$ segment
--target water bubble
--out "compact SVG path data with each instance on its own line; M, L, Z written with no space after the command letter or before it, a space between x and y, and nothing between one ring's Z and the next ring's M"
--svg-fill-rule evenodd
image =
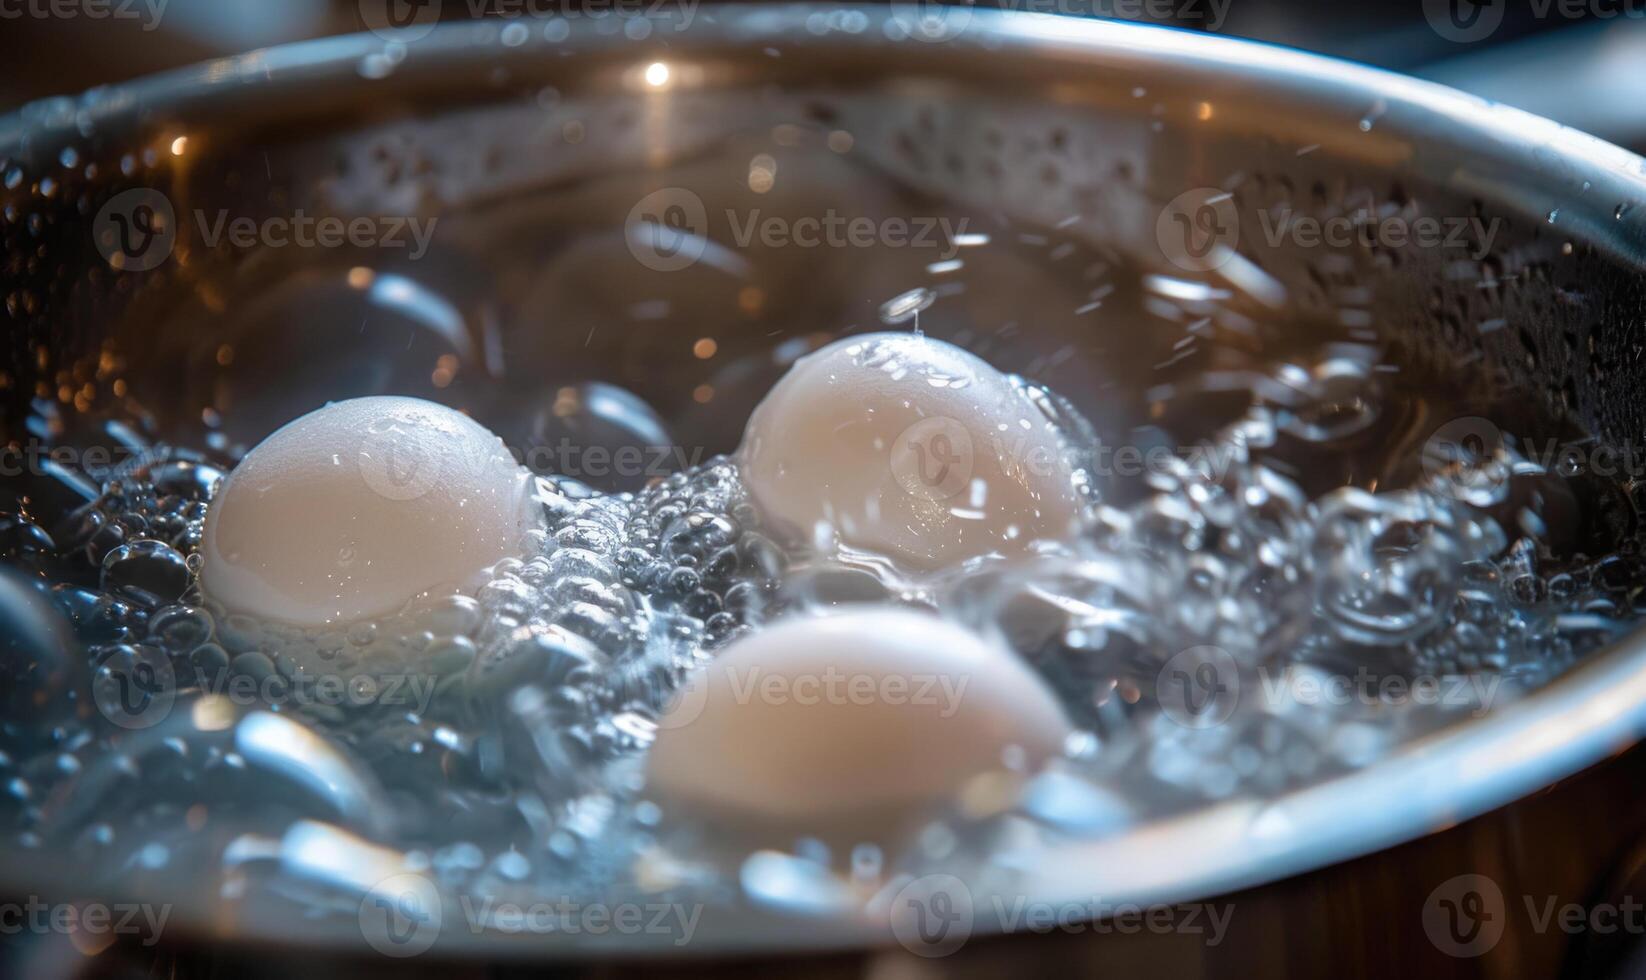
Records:
M1323 501L1316 556L1322 570L1318 595L1334 626L1349 640L1377 644L1415 640L1440 625L1455 596L1463 562L1476 557L1487 547L1481 534L1465 531L1469 519L1430 498L1414 494L1391 494L1378 497L1345 489Z
M22 516L0 512L0 557L14 561L21 561L55 552L57 548L51 537L37 525Z
M149 477L157 494L177 496L190 501L201 502L210 500L224 474L222 470L205 463L187 459L170 461L154 469Z
M1 745L9 750L20 745L40 746L44 733L73 715L75 692L84 688L86 677L79 657L71 648L70 627L36 586L11 570L0 569L0 705L4 705L4 718L0 720Z
M179 654L188 654L212 638L215 630L215 622L210 613L203 608L186 606L171 606L156 612L149 622L149 635L170 651Z
M102 563L102 585L109 593L145 606L152 607L175 601L182 596L192 582L192 576L182 555L162 541L139 540L118 547L109 553Z

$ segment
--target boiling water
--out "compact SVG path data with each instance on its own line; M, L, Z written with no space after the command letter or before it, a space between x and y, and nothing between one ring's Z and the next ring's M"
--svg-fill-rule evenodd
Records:
M658 186L617 174L561 194L484 205L449 217L427 258L383 268L282 253L169 300L169 319L117 337L90 391L42 392L29 428L49 445L79 450L79 466L44 461L18 490L19 508L0 522L10 621L3 816L12 848L65 850L97 883L182 869L203 874L227 902L285 901L348 912L381 875L408 869L467 896L677 897L846 913L920 869L988 869L995 854L1110 833L1230 797L1276 795L1376 761L1418 735L1480 715L1542 684L1634 623L1638 550L1628 481L1566 471L1530 437L1583 447L1583 437L1549 420L1515 440L1487 420L1524 417L1413 368L1373 327L1282 318L1233 287L1138 267L1120 249L931 201L833 156L802 155L788 139L739 142L675 178L695 187L726 176L728 207L792 217L837 207L931 219L943 249L743 247L668 273L637 263L633 239L605 219ZM955 801L910 840L866 842L844 855L811 840L753 854L662 811L639 775L660 716L695 667L764 622L851 602L901 603L935 610L1008 643L1053 685L1078 729L1061 760L1003 790ZM1086 505L1083 535L1020 562L986 562L915 580L872 554L832 566L762 526L729 456L753 405L796 358L840 335L878 329L915 329L965 346L1008 372L1063 434ZM546 529L474 594L417 599L395 616L334 631L304 631L230 615L199 593L197 545L217 481L262 434L331 398L390 392L443 399L497 430L536 470ZM74 643L51 638L57 618L72 623Z

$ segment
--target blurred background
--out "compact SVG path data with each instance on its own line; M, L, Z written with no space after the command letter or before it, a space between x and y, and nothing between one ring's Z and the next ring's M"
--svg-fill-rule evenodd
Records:
M1646 60L1646 0L1365 0L1330 4L1314 0L978 0L979 4L1083 16L1116 16L1294 46L1423 76L1547 116L1639 150L1646 150L1646 102L1637 83ZM0 0L0 111L41 96L63 94L213 57L271 44L363 29L361 4L440 5L447 21L529 9L542 15L610 10L613 0Z

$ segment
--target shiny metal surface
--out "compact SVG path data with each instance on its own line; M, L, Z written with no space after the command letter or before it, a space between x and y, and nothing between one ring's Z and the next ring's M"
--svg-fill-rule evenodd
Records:
M862 9L860 31L835 30L818 6L701 9L688 28L659 20L649 40L637 42L581 24L567 40L505 46L496 23L448 26L408 46L391 76L366 80L358 67L386 49L384 40L367 34L262 51L74 99L39 102L0 122L0 155L22 159L55 153L58 143L86 129L116 140L173 120L211 122L230 113L238 126L329 125L385 101L412 112L459 112L484 100L500 72L512 87L558 83L591 90L619 87L622 73L657 57L698 72L676 71L696 94L733 93L767 87L850 91L854 105L876 107L887 124L887 167L895 167L888 134L914 103L960 107L985 92L998 106L1019 106L1075 129L1100 121L1122 133L1146 133L1148 106L1130 93L1147 88L1153 101L1208 100L1217 108L1182 144L1205 152L1154 153L1151 183L1162 189L1192 186L1239 168L1243 150L1294 160L1298 170L1346 162L1466 199L1479 200L1535 230L1557 211L1561 234L1594 249L1597 281L1624 291L1646 273L1646 207L1618 218L1619 201L1646 202L1646 160L1543 119L1416 80L1277 48L1156 28L970 10L963 30L942 44L899 39L898 9ZM1167 903L1204 898L1298 874L1409 841L1494 809L1620 752L1646 734L1646 644L1638 636L1612 647L1534 696L1475 722L1430 736L1365 770L1275 799L1237 801L1066 849L1055 862L1026 870L1020 890L1039 902L1076 902L1099 893L1112 902ZM706 914L687 956L732 950L849 947L888 941L884 921L795 921L751 913ZM168 895L160 882L154 892L176 902L179 919L198 935L298 943L357 944L347 924L304 924L253 915L226 922L214 917L212 895ZM1644 433L1629 377L1583 387L1575 411L1600 432L1621 441ZM441 950L529 956L618 951L607 941L458 933ZM931 178L941 191L964 201L997 192L1013 212L1031 220L1068 212L1066 201L1008 177L1000 191L940 173ZM51 895L72 888L72 877L49 859L7 857L7 883ZM1141 220L1118 207L1111 221ZM979 919L977 933L1003 925ZM1307 158L1288 148L1316 147Z

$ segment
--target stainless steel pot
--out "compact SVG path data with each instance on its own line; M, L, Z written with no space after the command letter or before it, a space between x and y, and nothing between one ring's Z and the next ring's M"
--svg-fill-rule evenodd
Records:
M1145 27L957 7L937 17L895 4L883 9L799 6L682 8L642 18L558 18L400 29L266 50L138 82L32 105L0 122L7 340L5 437L18 440L30 397L74 385L107 344L175 350L178 405L193 391L188 358L213 350L222 283L261 274L254 258L212 249L181 221L166 264L148 272L108 265L108 203L140 186L197 211L450 214L614 170L677 167L735 134L800 123L851 134L851 153L933 195L1024 221L1061 227L1169 272L1156 225L1166 202L1195 187L1231 190L1246 228L1275 200L1421 200L1434 212L1502 220L1496 247L1471 270L1419 250L1354 270L1380 294L1377 328L1412 361L1482 392L1516 392L1620 445L1641 435L1638 317L1646 298L1646 160L1545 120L1407 78L1263 45ZM1415 841L1504 806L1550 835L1539 847L1596 856L1628 842L1633 819L1584 830L1585 814L1550 820L1530 797L1634 744L1646 723L1646 651L1624 640L1520 703L1426 736L1368 768L1272 799L1233 801L1066 848L1054 861L1025 869L1018 890L1036 902L1178 903L1231 894L1254 911L1229 956L1275 965L1286 958L1254 945L1297 943L1318 967L1347 930L1422 936L1424 862L1448 856L1431 888L1471 867L1463 829L1389 852L1402 884L1376 899L1377 857L1282 886L1268 884ZM665 954L697 958L873 948L891 939L884 921L797 920L752 912L707 914L689 948L482 933L452 936L429 958ZM336 950L360 945L355 922L223 913L218 896L161 875L139 897L175 905L173 935L233 949ZM1091 963L1107 948L1134 962L1190 955L1156 937L982 939L1001 923L979 921L974 941L942 965L984 969L1039 955ZM1242 260L1303 305L1327 308L1329 288L1305 255L1243 235ZM76 870L46 853L14 852L3 863L10 892L80 898ZM1462 971L1474 963L1405 940L1356 948ZM844 288L837 272L790 269L797 305ZM1569 799L1623 806L1639 795L1632 785L1609 799L1603 774L1579 780ZM1484 962L1507 962L1517 948L1541 967L1563 954L1533 941L1500 947ZM460 269L444 282L466 316L485 304ZM893 963L846 951L816 963L820 971ZM644 347L620 353L663 376L669 356ZM531 249L532 215L502 234L521 249ZM1191 955L1203 972L1222 973L1215 950ZM1341 884L1373 905L1351 910L1334 891ZM532 309L532 283L515 283L523 308ZM705 421L708 443L728 437ZM1299 917L1318 935L1299 941ZM1635 756L1609 770L1633 774Z

